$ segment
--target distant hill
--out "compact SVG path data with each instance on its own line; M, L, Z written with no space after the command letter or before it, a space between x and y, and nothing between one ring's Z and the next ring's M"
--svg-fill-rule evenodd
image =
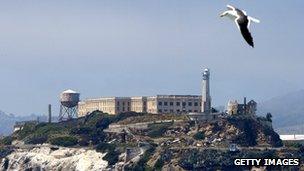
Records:
M5 112L1 111L0 112L0 135L8 135L12 133L13 131L13 127L16 121L23 121L36 120L38 116L34 114L26 116L16 116L12 114L6 114ZM43 119L41 120L45 120L44 117L40 117L38 117Z
M4 135L8 135L11 131L12 133L12 125L14 125L15 121L15 117L12 115L8 115L5 113L1 111L0 112L0 136L1 134Z
M293 92L285 95L276 97L264 102L260 103L258 107L259 113L264 114L264 115L268 112L272 113L273 117L273 122L274 126L278 132L283 133L304 133L304 90L300 90L300 91Z

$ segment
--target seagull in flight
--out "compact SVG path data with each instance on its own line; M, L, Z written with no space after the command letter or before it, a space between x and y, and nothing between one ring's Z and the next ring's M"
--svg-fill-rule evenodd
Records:
M224 12L219 16L223 17L227 17L231 19L235 22L243 37L246 41L251 47L254 47L254 44L253 39L249 30L249 29L251 22L260 23L260 22L258 19L248 16L246 12L243 10L241 10L230 5L227 5L228 10Z

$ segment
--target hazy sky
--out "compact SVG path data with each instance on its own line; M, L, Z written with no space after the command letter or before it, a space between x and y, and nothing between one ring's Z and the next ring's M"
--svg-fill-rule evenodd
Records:
M9 113L23 114L38 113L45 114L49 103L53 104L57 113L59 104L59 93L68 88L75 89L81 93L81 98L108 96L122 96L168 94L200 94L202 68L207 67L211 68L211 88L214 105L226 105L228 99L240 99L244 96L261 101L292 91L302 89L304 81L303 30L304 0L285 1L269 0L265 1L259 0L254 1L194 0L111 0L72 1L56 0L16 1L0 1L0 58L1 62L0 71L0 109ZM261 20L261 24L252 24L252 32L256 45L255 49L250 48L242 38L234 23L226 19L220 19L219 14L226 9L226 4L231 4L246 10L248 14Z

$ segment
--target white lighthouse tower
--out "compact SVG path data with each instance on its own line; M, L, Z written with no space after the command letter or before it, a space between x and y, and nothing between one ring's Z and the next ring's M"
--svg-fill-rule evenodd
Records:
M207 69L205 69L203 73L202 90L202 105L201 112L208 114L212 113L211 112L211 104L210 87L210 71L207 67Z

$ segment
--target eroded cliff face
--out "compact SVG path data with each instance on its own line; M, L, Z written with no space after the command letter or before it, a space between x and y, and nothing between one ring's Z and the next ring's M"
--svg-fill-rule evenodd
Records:
M255 146L259 145L273 147L281 147L283 144L279 136L273 129L271 126L271 123L261 119L252 117L244 117L241 116L237 117L231 117L223 119L217 122L211 123L201 123L198 131L202 131L207 138L212 140L217 139L222 141L226 141L235 143L241 146Z
M102 159L105 154L99 153L94 150L85 149L81 148L63 148L65 147L56 148L44 146L36 146L31 148L22 148L16 149L10 154L4 158L0 162L0 170L52 170L69 170L84 171L91 170L96 171L105 170L108 165L108 162Z

